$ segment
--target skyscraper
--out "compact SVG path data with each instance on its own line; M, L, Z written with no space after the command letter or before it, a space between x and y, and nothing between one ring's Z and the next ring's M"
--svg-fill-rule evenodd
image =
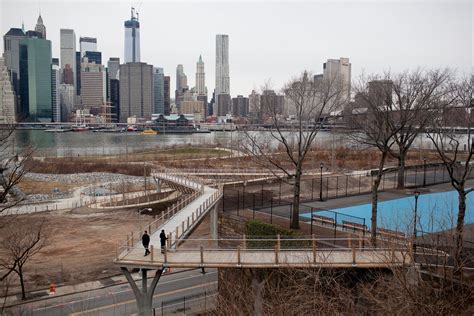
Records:
M224 112L230 110L230 88L229 65L229 39L228 35L218 34L216 36L216 74L215 95L216 101L215 106L218 107L213 110L214 114L219 113L218 115L225 114ZM221 95L225 95L223 102L220 102L219 99Z
M60 76L60 67L57 65L53 64L52 67L51 76L51 80L52 102L52 118L53 122L61 122L61 113L60 98L59 94Z
M199 97L200 96L207 95L207 93L205 83L205 77L204 62L202 61L201 54L198 61L196 65L196 91Z
M20 92L20 80L19 82L20 74L20 62L19 45L20 41L26 37L26 36L22 29L18 28L11 28L4 36L4 62L6 66L10 73L10 77L16 96L19 96Z
M84 54L83 58L85 57L90 61L88 62L93 62L97 64L102 64L102 56L101 52L95 51L86 51L85 56Z
M69 120L69 116L72 112L74 108L74 102L75 90L73 85L71 84L60 84L59 87L59 93L61 118L61 122L68 122Z
M20 85L21 105L19 115L20 119L27 119L30 121L36 121L51 122L52 116L52 99L51 80L52 76L51 71L51 41L40 38L25 38L20 41Z
M164 114L164 72L163 68L154 68L154 73L153 71L154 79L154 103L153 114Z
M88 50L93 52L97 51L97 40L96 38L86 37L80 37L79 44L80 42L80 57L83 58Z
M249 111L249 98L239 95L235 98L232 98L232 112L233 116L238 117L244 117L248 115Z
M77 81L76 72L76 38L74 30L70 29L60 29L60 64L63 71L63 83L72 84L76 87L76 79ZM71 75L72 77L72 83L71 80Z
M341 58L339 59L328 59L327 62L323 64L323 79L327 81L336 89L343 89L343 97L342 101L347 103L350 101L351 85L351 65L348 58ZM340 109L335 109L331 106L331 111L342 110Z
M3 58L0 58L0 124L11 124L16 122L16 112L15 95L12 83L11 84L9 72L6 66Z
M164 115L170 115L171 110L170 91L170 76L164 76Z
M128 63L120 65L120 122L127 122L127 117L135 116L138 118L150 119L152 112L154 99L153 78L153 66L145 63Z
M100 64L90 63L87 57L84 57L81 66L81 93L82 107L91 111L91 113L96 114L102 113L106 100L106 75L104 67Z
M80 51L76 51L76 92L76 96L79 96L81 91L81 59L82 61L81 53Z
M189 89L188 85L187 84L187 77L185 73L184 72L184 68L182 64L178 64L176 70L176 80L175 101L176 105L179 109L179 107L184 95L184 92Z
M131 9L131 19L124 22L125 32L124 57L124 63L135 62L140 62L140 25L137 11L136 13L133 7Z
M41 14L40 14L38 18L37 23L35 27L35 31L41 34L41 38L44 39L46 39L46 28L44 24L42 19Z
M110 57L108 62L107 65L109 77L111 79L118 79L118 75L120 64L120 58L116 57Z

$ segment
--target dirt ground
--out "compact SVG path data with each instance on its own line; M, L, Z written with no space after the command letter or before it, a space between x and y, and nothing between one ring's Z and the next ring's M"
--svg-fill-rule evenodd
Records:
M29 221L38 221L44 217L47 221L46 232L47 236L47 245L25 266L26 282L27 291L48 287L49 283L62 284L75 284L96 279L119 274L119 269L113 265L116 249L116 245L124 240L127 233L138 230L139 222L143 224L151 220L150 216L143 215L139 218L135 211L115 211L99 212L95 210L83 209L84 210L50 212L19 216L14 220ZM10 293L20 290L17 278L13 278L14 283ZM4 236L5 228L0 229L0 236Z
M39 181L31 179L24 178L18 185L21 190L26 194L51 194L55 188L59 188L61 192L63 192L79 187L84 183L67 183L55 181Z

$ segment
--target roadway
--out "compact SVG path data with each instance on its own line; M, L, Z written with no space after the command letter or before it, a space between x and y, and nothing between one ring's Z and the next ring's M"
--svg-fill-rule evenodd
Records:
M12 307L6 310L6 315L23 315L54 316L69 315L73 316L86 315L129 315L137 312L135 297L129 283L125 283L114 285L104 288L68 295L57 297L53 296L49 298ZM197 302L204 304L204 296L206 293L207 303L207 307L212 301L212 293L217 291L217 269L207 269L204 275L198 270L193 270L186 270L176 273L164 274L160 280L154 294L153 307L157 309L157 315L161 311L162 301L165 309L169 312L174 309L183 309L185 300L187 301L186 310L195 307ZM140 288L141 280L135 281ZM198 306L197 312L202 307ZM172 304L169 308L165 308Z

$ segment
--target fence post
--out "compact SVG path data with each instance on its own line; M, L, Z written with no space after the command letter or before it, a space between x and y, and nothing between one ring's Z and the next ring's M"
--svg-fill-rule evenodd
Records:
M312 235L312 245L313 259L313 263L316 264L317 259L317 255L316 253L317 249L317 245L316 240L314 235Z
M279 264L278 255L279 250L278 245L275 245L274 249L275 253L275 264L277 265Z
M239 245L237 248L237 264L240 265L241 265L241 248Z
M203 266L204 262L203 247L204 246L200 246L200 253L201 267Z
M155 261L154 260L154 252L153 245L150 245L150 254L151 262Z
M273 197L271 197L271 199L270 203L271 201L270 205L271 203L270 208L270 214L271 212L270 216L271 214L270 222L272 225L273 211Z
M314 177L311 181L311 200L315 199L314 198Z
M355 265L356 263L356 250L354 245L352 248L352 262L353 260L352 264Z
M243 239L242 248L245 249L246 249L246 236L247 235L243 234Z

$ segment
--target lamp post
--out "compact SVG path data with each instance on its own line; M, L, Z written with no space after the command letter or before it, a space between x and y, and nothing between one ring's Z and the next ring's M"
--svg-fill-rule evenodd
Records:
M323 166L324 166L322 162L320 162L320 201L323 201L322 189L323 183L322 178Z
M418 200L420 193L419 191L415 191L414 194L415 199L414 218L413 237L413 252L415 255L416 249L416 244L417 232L416 228L417 222L417 208Z
M423 187L427 186L426 185L426 158L424 158L423 161L424 161L423 168Z

